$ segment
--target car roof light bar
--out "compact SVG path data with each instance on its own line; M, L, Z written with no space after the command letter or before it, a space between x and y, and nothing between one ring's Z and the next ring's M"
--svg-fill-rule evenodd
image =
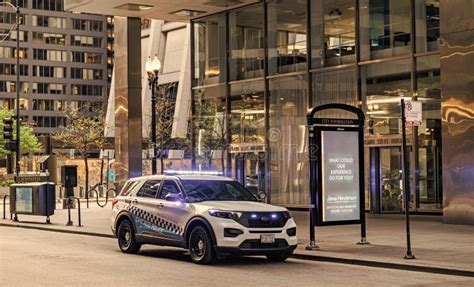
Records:
M165 174L170 175L211 175L222 176L223 174L222 172L216 171L199 171L181 170L167 170L166 169Z

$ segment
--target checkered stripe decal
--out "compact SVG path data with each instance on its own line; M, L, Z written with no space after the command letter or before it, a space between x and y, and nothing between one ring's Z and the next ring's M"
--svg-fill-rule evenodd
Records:
M135 206L128 206L127 209L130 213L139 217L153 224L154 225L179 235L182 236L184 235L184 229L171 222L138 208Z

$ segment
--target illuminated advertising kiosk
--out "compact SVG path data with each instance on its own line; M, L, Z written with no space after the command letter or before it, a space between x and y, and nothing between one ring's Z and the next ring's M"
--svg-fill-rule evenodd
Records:
M361 239L360 244L367 244L365 223L364 194L364 159L363 130L365 117L362 111L355 107L343 104L328 104L313 108L308 114L310 170L310 193L311 197L310 208L310 244L307 249L317 249L314 226L340 225L347 224L361 224ZM331 118L318 118L318 113L328 110L342 110L354 114L355 119Z

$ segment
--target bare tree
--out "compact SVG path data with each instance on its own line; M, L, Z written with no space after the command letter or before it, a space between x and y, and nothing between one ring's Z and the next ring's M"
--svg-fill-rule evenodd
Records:
M100 108L93 107L89 105L86 105L77 109L67 109L64 113L67 121L67 125L61 128L60 131L54 134L53 138L59 142L65 147L73 148L77 150L84 161L85 169L85 188L87 192L89 188L89 177L88 154L93 149L100 149L104 148L106 141L104 133L106 125L105 122L105 112Z
M221 150L221 169L224 174L225 172L225 168L224 159L227 148L227 139L226 116L225 108L218 104L218 99L213 100L208 100L202 101L199 107L200 109L200 118L197 124L198 132L200 133L201 137L200 143L203 156L207 163L209 169L211 169L215 151Z
M164 172L164 150L169 148L168 143L170 142L173 125L174 114L175 110L175 104L176 100L174 97L175 94L174 91L177 88L175 83L172 84L164 85L159 85L157 88L156 117L156 129L157 137L156 142L159 149L158 157L160 160L160 173L163 174Z

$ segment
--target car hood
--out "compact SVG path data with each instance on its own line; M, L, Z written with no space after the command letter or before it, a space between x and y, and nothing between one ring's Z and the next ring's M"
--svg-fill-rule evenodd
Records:
M232 211L267 212L271 212L286 211L286 208L259 202L243 201L204 201L206 202L192 203L198 207L204 209L215 209L228 211Z

